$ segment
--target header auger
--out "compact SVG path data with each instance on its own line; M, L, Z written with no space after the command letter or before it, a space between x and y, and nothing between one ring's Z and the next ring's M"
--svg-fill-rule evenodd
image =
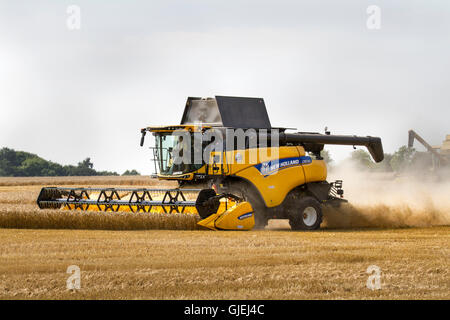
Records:
M179 189L131 189L43 188L38 199L39 208L63 208L75 210L118 211L194 214L199 216L199 225L215 230L248 230L257 227L264 227L269 219L275 218L288 219L293 230L311 230L319 228L322 221L322 205L338 205L346 201L343 197L342 181L326 182L327 168L320 154L325 144L354 145L366 146L376 163L382 161L384 156L381 139L377 137L363 137L302 132L290 133L288 128L276 128L271 126L263 99L217 96L213 98L188 98L180 125L148 127L141 130L141 146L144 145L146 132L150 132L155 136L154 161L158 179L179 181Z

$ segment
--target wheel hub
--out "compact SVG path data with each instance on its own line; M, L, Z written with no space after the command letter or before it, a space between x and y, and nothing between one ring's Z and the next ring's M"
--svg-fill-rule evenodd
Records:
M310 227L314 225L316 223L317 219L317 212L315 208L313 207L308 207L304 209L303 214L303 221L305 225Z

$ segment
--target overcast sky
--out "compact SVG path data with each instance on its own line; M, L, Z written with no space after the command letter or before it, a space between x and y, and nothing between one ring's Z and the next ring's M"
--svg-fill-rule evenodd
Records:
M35 153L46 159L65 164L75 164L89 155L96 169L122 171L134 168L145 174L152 173L150 149L139 147L140 128L150 125L179 124L187 96L209 96L220 95L264 97L272 125L298 128L303 131L322 131L326 125L334 134L380 135L387 153L407 143L407 130L414 129L433 145L440 144L450 132L450 4L449 0L347 1L229 1L194 0L186 1L12 1L0 0L0 146ZM369 29L367 7L377 5L381 11L380 29ZM80 29L70 30L66 22L74 15L66 11L71 4L81 9ZM346 146L328 148L335 160L344 160L353 149Z

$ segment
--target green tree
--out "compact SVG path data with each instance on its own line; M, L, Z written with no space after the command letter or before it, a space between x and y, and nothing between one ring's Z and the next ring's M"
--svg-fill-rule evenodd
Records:
M321 152L321 156L327 165L327 166L331 166L334 161L332 158L330 153L329 150L322 150Z
M81 168L89 169L93 169L93 163L92 163L90 158L89 157L87 158L81 162L78 163L78 167Z
M101 171L97 172L97 175L104 176L118 176L120 175L116 172L106 171Z
M92 163L90 158L89 157L78 163L77 167L73 166L69 165L70 166L65 166L67 174L67 175L72 176L94 176L99 174L93 169L93 163Z
M384 158L380 163L376 163L375 166L375 168L380 171L391 172L393 171L393 169L391 165L391 160L393 156L393 155L388 153L384 153Z
M402 146L394 153L391 160L390 159L390 164L394 171L395 171L399 172L404 170L410 166L414 158L416 152L414 148L409 148L406 146Z
M140 175L140 173L134 169L130 170L126 170L122 175L124 176L131 175Z
M18 174L17 169L18 166L20 166L21 162L26 159L22 153L16 152L14 150L7 148L2 148L0 151L0 167L1 171L4 175L5 176L14 176Z
M45 169L48 169L48 165L47 161L41 158L37 157L30 157L32 158L25 159L22 163L19 168L21 174L19 175L24 176L41 176L43 175L42 171Z
M90 158L87 158L80 162L79 162L77 166L69 165L64 166L44 159L34 154L15 150L7 148L2 148L0 151L0 176L83 176L106 175L119 175L115 172L103 171L99 172L93 169L94 166Z
M351 154L351 159L357 163L360 167L370 169L374 167L374 163L369 153L361 149L360 149L353 151Z

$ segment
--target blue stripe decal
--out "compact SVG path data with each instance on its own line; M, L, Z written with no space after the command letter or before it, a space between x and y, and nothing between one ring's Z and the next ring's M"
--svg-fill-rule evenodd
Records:
M293 157L268 161L255 165L255 166L264 177L275 173L280 170L295 166L310 164L312 161L311 157L307 156L303 156L301 157Z
M241 220L252 217L253 213L254 212L251 212L244 214L238 217L239 220Z

